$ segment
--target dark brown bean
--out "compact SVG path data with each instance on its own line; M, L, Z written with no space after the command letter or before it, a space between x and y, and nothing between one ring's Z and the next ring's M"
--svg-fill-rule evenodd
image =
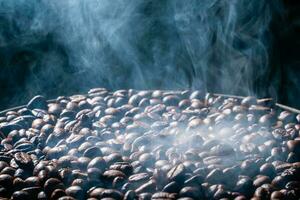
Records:
M53 178L51 178L47 180L44 185L44 189L45 193L49 196L51 196L52 192L57 189L64 189L64 185L62 184L60 180Z
M153 193L155 191L156 187L156 182L153 180L151 180L147 182L142 185L135 190L135 191L137 194L146 193Z
M256 188L261 186L262 185L267 183L271 183L271 179L267 176L261 176L257 178L253 181L253 184Z
M68 188L67 188L65 192L66 192L67 195L75 198L76 199L84 199L85 197L85 195L83 189L79 186L72 186Z
M56 189L52 192L51 197L51 199L55 200L53 199L58 199L62 197L66 196L66 194L64 190L62 189Z
M180 182L184 182L185 180L185 176L186 170L184 165L183 164L179 164L174 167L167 173L167 177L170 182L173 181Z
M128 176L132 174L133 170L133 169L132 165L126 162L117 162L111 165L110 166L109 168L111 169L118 170L122 172Z
M12 194L12 198L10 199L15 200L30 200L31 198L30 194L28 192L22 191L17 191Z
M287 146L289 150L297 154L298 155L300 155L300 139L298 140L291 140L287 142Z
M92 159L88 165L87 168L97 168L101 170L104 170L106 168L106 164L105 160L101 157L97 157L93 159Z
M167 199L168 200L176 199L177 197L176 193L159 192L158 192L156 194L155 192L152 196L152 199L155 200Z
M204 195L202 190L201 187L185 187L181 189L179 195L181 197L189 197L195 199L200 199L204 198Z
M137 197L136 193L132 190L130 190L126 192L124 196L124 200L131 200L136 198Z
M257 99L255 97L249 96L245 98L241 101L241 105L246 106L255 105L257 103Z

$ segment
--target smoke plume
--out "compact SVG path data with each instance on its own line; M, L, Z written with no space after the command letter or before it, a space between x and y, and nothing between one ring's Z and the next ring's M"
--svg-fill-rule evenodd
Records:
M16 97L10 102L25 102L34 95L39 93L44 94L49 98L59 95L64 95L85 90L92 87L106 87L110 89L128 88L147 89L157 88L168 89L178 89L189 88L217 92L246 95L273 94L276 86L270 84L270 79L261 79L269 74L270 56L272 52L272 35L269 28L274 15L280 12L280 1L255 0L251 1L243 0L166 0L160 1L148 0L144 1L132 0L127 1L117 0L97 0L77 1L73 0L29 1L22 0L8 1L0 0L0 37L1 79L8 80L0 87L6 91L14 91L9 95Z

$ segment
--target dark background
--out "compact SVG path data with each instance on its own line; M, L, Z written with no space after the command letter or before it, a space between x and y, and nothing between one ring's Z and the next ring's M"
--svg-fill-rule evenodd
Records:
M193 63L190 58L180 39L179 33L170 28L174 22L165 23L161 20L156 20L158 15L160 19L167 15L162 0L159 4L149 3L143 7L143 17L153 19L151 26L145 28L132 23L128 25L137 32L142 27L143 34L138 37L138 42L129 37L128 41L136 42L140 59L149 59L153 54L147 49L157 40L161 41L156 53L166 57L170 47L178 49L177 54L173 55L172 60L176 60L170 65L165 64L168 60L155 63L156 69L149 66L143 66L143 62L133 62L129 59L121 59L120 55L127 58L131 56L126 50L120 51L109 48L105 49L109 62L102 61L94 65L103 65L101 69L90 67L78 67L75 57L81 54L71 53L69 47L62 38L58 37L58 29L62 29L64 24L54 23L60 19L54 14L47 15L49 24L43 24L45 31L32 32L28 34L26 23L34 18L29 11L24 13L24 7L13 9L15 13L5 12L10 8L6 8L0 3L0 105L0 110L25 103L35 95L41 94L50 99L62 95L69 95L86 91L93 87L106 87L110 89L128 88L147 89L182 89L186 88L199 89L205 89L210 92L227 93L242 95L249 95L248 91L240 88L231 91L232 82L224 86L224 82L219 81L217 66L208 68L208 75L204 84L199 83L199 88L196 81L203 79L193 68ZM268 69L258 76L255 81L251 81L249 87L254 90L250 93L260 97L273 96L278 102L295 107L300 108L300 26L300 3L296 0L285 0L281 11L273 15L270 27L270 34L272 38L272 44L268 51L269 55ZM80 48L75 47L72 51L80 52Z

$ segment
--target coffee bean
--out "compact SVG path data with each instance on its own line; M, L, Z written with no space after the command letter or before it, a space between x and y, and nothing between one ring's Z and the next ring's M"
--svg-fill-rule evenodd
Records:
M51 178L47 180L44 185L44 189L45 193L49 196L51 196L52 192L56 189L64 189L64 185L62 184L60 180L53 178Z
M181 189L179 195L181 197L189 197L195 199L200 199L204 198L204 195L202 189L198 187L185 187Z
M245 178L241 178L236 184L236 186L235 190L243 194L247 197L251 196L254 191L253 182L249 177L243 177Z
M272 125L274 124L276 120L275 116L270 114L265 114L267 115L263 115L261 118L260 116L259 123L266 126L267 125Z
M242 174L245 175L252 177L253 176L257 174L259 170L259 166L252 160L247 160L243 162L242 162L241 166Z
M134 174L129 177L128 180L130 183L141 184L139 183L144 183L150 178L149 174L145 173L137 173L139 174Z
M101 170L104 170L106 167L106 163L102 157L97 157L93 159L92 159L88 165L87 168L97 168Z
M158 192L156 194L155 192L152 196L152 198L153 200L160 199L167 199L169 200L176 199L177 195L174 193Z
M257 102L257 99L254 97L249 96L245 98L241 101L241 105L245 106L249 106L254 104L254 106Z
M111 165L110 164L110 169L117 170L121 171L122 172L126 175L129 176L131 173L132 175L133 169L132 165L126 162L117 162L115 163Z
M61 104L54 103L49 105L47 106L49 106L48 111L49 113L57 116L60 114L63 109L60 105Z
M79 186L72 186L66 189L66 193L67 195L75 198L76 199L81 199L85 198L85 195L83 189Z
M22 191L17 191L12 194L12 198L10 199L17 200L30 200L31 198L30 199L30 194L28 192Z
M137 198L136 197L136 193L132 190L130 190L126 192L124 196L124 200L129 200Z
M150 192L148 193L153 193L155 191L156 187L156 182L153 180L151 180L147 182L142 185L135 190L136 193L138 194L145 193Z
M48 108L46 100L46 98L40 95L39 95L37 96L36 96L29 101L27 105L27 108L32 110L34 109L38 109L47 110Z
M151 200L152 194L150 193L142 193L138 195L138 199L141 200Z
M103 199L101 198L112 198L118 200L124 199L123 198L123 194L120 192L116 190L110 189L103 189L101 193L99 194L101 195L96 196L95 197L99 198ZM95 196L90 195L92 197L93 197Z
M300 140L291 140L287 142L287 146L289 150L297 154L298 155L300 155Z
M180 165L177 165L168 171L170 172L167 173L167 177L170 182L174 181L179 182L184 182L185 178L185 174L186 170L184 165L182 164L178 164Z
M284 197L284 193L283 195L280 191L274 191L273 193L272 191L271 198L272 199L284 199L285 195Z
M267 183L271 183L271 179L267 176L259 176L261 177L257 177L253 182L253 184L256 188L261 186L262 185Z
M118 170L108 170L103 173L103 177L107 180L111 182L115 179L113 178L119 177L126 178L126 175L122 172Z
M5 174L0 174L0 185L7 189L10 189L12 187L13 183L13 177L9 175Z
M101 150L97 147L91 147L87 149L86 149L83 154L83 156L90 158L96 157L98 156L102 156L102 154Z
M269 199L271 194L270 193L266 188L260 187L258 188L257 188L254 195L259 198L264 199Z
M51 199L58 199L62 197L66 196L66 192L64 190L60 189L56 189L52 192L51 197Z
M76 199L70 196L64 196L62 197L61 197L57 200L74 200Z
M168 95L170 96L165 96L163 99L163 103L168 106L177 106L179 102L179 98L177 96L173 95Z

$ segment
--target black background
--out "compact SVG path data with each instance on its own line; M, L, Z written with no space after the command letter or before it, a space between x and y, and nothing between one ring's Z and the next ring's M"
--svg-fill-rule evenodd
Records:
M80 70L71 67L67 52L63 44L55 39L55 35L51 33L44 35L36 35L38 39L24 43L21 35L12 35L11 30L13 26L7 16L0 13L0 29L3 37L0 39L5 41L7 45L0 46L0 110L25 103L35 95L40 94L44 95L49 99L62 95L68 95L86 91L90 88L95 87L107 87L111 89L128 88L133 86L127 82L122 84L127 78L128 68L118 72L121 77L119 77L117 84L110 84L111 81L103 79L96 79L97 74L93 71L85 70ZM274 16L271 27L273 37L272 52L270 52L270 59L268 72L262 76L257 84L263 84L256 92L259 97L274 96L278 102L295 107L300 108L300 5L299 1L295 0L284 0L284 12L279 16ZM47 69L43 68L40 64L36 66L33 64L40 60L45 52L54 52L57 58L61 62L60 69L52 68L46 65ZM154 80L153 84L149 84L145 89L152 89L156 88L167 89L177 89L176 85L168 87L168 84L160 84L159 80ZM226 93L229 91L219 91L217 80L213 79L207 83L207 91ZM275 94L264 90L264 85L276 85ZM238 91L234 94L245 95L242 91ZM163 38L165 33L155 32L151 34L161 34ZM92 82L87 76L97 80ZM41 71L47 71L47 73L38 73ZM173 70L182 70L177 67ZM36 78L35 74L41 74ZM182 69L184 74L186 70ZM177 77L168 77L173 79Z

